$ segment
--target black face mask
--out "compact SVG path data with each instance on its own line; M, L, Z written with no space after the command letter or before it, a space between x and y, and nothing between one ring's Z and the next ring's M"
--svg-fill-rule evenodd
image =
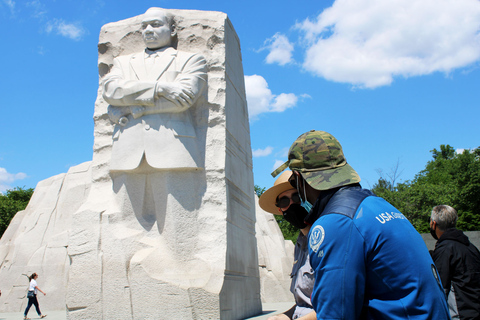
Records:
M284 219L295 227L301 229L305 228L307 226L304 221L304 220L308 213L299 203L292 203L289 208L285 211L284 210L283 215Z
M435 240L438 240L438 238L436 234L435 230L430 227L430 233Z

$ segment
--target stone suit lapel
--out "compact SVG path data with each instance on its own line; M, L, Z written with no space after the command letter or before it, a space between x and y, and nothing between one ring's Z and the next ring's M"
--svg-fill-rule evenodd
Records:
M176 50L172 48L168 48L162 53L160 55L155 64L155 70L153 71L151 76L156 80L158 80L168 68L169 68L177 54L177 50Z
M136 76L137 79L142 80L147 80L148 77L146 68L145 63L145 55L143 51L142 52L132 55L130 62L131 67Z
M154 70L147 70L145 62L145 55L143 51L139 53L133 55L130 61L131 67L137 79L142 80L147 80L154 81L159 79L168 68L169 68L177 54L177 50L171 48L167 48L163 53L159 53L159 57L156 58Z

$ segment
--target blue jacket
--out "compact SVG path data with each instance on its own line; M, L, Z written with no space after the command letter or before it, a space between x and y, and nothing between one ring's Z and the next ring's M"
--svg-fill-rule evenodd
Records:
M348 187L342 188L333 194L326 204L319 198L314 207L319 217L313 225L309 234L309 252L312 267L315 273L315 283L311 301L319 319L426 319L439 320L450 319L443 291L436 269L424 242L419 234L401 212L380 197L376 197L373 193L358 186Z

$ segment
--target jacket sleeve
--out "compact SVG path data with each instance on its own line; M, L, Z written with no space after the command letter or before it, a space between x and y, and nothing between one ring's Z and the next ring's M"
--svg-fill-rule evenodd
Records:
M165 71L165 76L157 81L146 81L139 79L127 79L126 75L129 64L128 60L123 57L115 58L111 72L107 75L103 81L103 98L111 105L117 107L142 106L146 107L143 114L182 112L192 106L203 91L206 85L207 75L206 61L202 55L179 52L172 65L172 67ZM186 90L193 99L188 105L184 105L161 96L157 96L157 92L161 87L163 91L169 91L171 87L178 91Z
M207 77L207 71L206 60L202 55L185 52L178 52L177 56L170 67L165 71L163 76L157 81L148 81L140 79L128 79L127 74L129 74L129 56L115 58L113 62L113 67L109 74L105 76L102 82L103 86L103 97L111 106L120 107L141 106L145 107L143 114L182 112L191 107L202 93L206 85ZM157 95L158 90L167 93L173 92L186 91L193 99L187 104Z
M154 106L155 87L156 83L155 81L141 81L137 79L127 79L126 75L128 67L128 60L124 57L114 58L112 70L106 75L102 82L103 90L103 98L110 104L116 107L141 106Z
M154 102L154 108L149 108L146 113L182 112L186 110L192 106L205 89L207 81L207 67L205 58L202 55L179 52L177 60L179 60L176 64L178 69L179 64L183 64L177 72L175 72L176 76L171 83L188 92L191 97L193 97L192 102L179 108L179 103L175 103L161 96L156 98ZM171 81L158 81L156 84L156 91L165 84L168 86ZM185 63L182 62L186 59Z
M309 251L311 263L315 273L315 282L312 297L312 303L317 314L317 319L358 319L361 315L364 297L366 273L364 250L364 240L351 219L345 216L337 214L332 214L321 217L313 226L309 235Z
M451 278L450 265L452 258L452 254L450 246L440 246L435 249L433 253L432 258L438 271L446 296L447 298L449 293L451 285Z

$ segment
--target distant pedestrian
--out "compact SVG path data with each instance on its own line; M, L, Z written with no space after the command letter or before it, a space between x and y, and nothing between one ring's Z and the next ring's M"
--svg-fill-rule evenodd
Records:
M44 318L48 315L42 315L42 314L40 310L37 298L37 291L39 291L45 295L47 294L41 290L37 285L37 283L36 279L38 278L38 274L34 273L29 277L28 277L30 281L27 297L28 297L28 304L25 310L24 315L24 319L31 319L27 317L29 310L33 303L34 307L35 306L37 313L40 317L40 318Z
M431 215L430 226L430 230L433 237L438 240L436 244L432 257L438 270L446 296L447 301L452 319L480 320L480 252L469 240L467 236L460 230L456 229L456 224L458 217L456 210L448 205L440 205L433 208Z

